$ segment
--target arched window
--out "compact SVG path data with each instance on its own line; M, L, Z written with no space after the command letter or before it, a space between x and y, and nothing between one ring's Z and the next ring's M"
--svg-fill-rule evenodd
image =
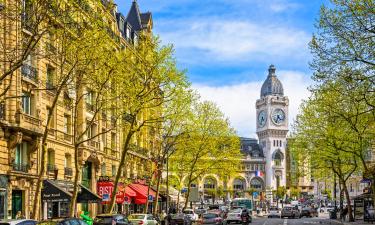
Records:
M274 165L277 166L281 166L283 158L283 156L281 152L279 151L281 150L277 150L274 154L273 157Z
M64 167L67 168L72 168L72 158L70 154L65 154L65 158Z
M215 189L216 187L216 180L215 182L214 178L210 177L208 179L207 177L204 181L204 189Z
M263 183L260 179L256 178L255 178L253 179L252 179L250 183L250 187L256 189L263 189Z
M233 183L233 189L236 190L244 190L246 188L245 181L243 180L244 179L236 178Z

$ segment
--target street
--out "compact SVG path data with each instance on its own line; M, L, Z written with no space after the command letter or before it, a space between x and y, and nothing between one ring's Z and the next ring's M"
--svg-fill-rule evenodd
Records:
M338 225L341 223L334 221L330 220L326 218L309 218L293 219L289 219L269 218L265 218L259 217L261 218L253 218L253 220L252 224L255 225L299 225L318 224L327 224Z

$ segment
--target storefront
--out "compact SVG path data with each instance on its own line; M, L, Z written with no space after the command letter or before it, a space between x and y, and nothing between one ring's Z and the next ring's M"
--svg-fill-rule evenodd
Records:
M133 183L128 185L136 194L136 195L133 199L132 203L130 206L130 212L133 213L143 213L145 210L146 204L148 199L149 204L148 205L148 212L152 212L152 210L154 206L154 200L156 196L156 192L150 187L149 186L142 183Z
M368 193L364 193L354 198L354 214L355 220L371 221L375 221L375 210L373 202L373 198L372 194Z
M97 183L97 191L98 195L102 198L101 205L99 211L99 212L104 213L107 211L107 208L110 203L112 194L114 189L114 183L108 178L101 177ZM125 206L129 205L133 198L136 197L136 193L130 188L121 183L118 184L118 189L116 195L116 202L115 211L119 213L126 213L127 211L127 207Z
M69 216L70 208L70 204L72 197L73 188L74 186L72 182L57 180L44 180L43 183L42 195L43 209L43 219L61 218ZM101 198L90 190L82 185L79 184L79 187L77 199L77 203L85 203L83 204L96 203L101 202Z

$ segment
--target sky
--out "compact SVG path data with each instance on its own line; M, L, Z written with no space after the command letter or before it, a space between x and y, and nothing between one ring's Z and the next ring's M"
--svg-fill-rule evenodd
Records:
M312 84L311 77L312 73L308 64L312 58L308 46L315 29L314 25L318 19L320 6L329 0L138 0L141 12L152 11L154 26L153 32L158 35L164 44L173 44L175 49L175 55L180 69L185 69L194 89L198 91L202 99L214 101L229 119L239 135L245 137L256 137L256 118L255 101L259 99L261 86L267 76L269 65L274 64L276 68L276 73L283 85L285 95L289 97L289 118L291 126L298 112L298 108L303 99L308 98L309 94L307 87ZM120 11L126 15L133 0L116 0Z

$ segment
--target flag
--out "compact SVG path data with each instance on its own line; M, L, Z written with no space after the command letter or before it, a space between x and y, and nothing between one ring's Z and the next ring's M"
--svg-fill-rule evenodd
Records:
M255 176L260 177L264 176L263 175L263 172L261 171L256 171L255 174Z

